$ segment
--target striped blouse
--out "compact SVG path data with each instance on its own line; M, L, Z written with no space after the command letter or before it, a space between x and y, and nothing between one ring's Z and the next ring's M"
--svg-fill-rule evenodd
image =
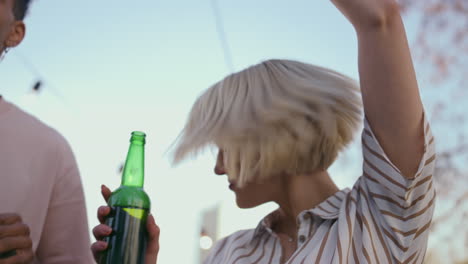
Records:
M357 181L352 188L339 191L312 209L301 212L298 219L297 249L286 263L290 264L319 263L422 263L425 256L430 225L433 214L435 194L432 175L435 164L434 140L427 121L425 119L425 141L424 154L415 177L411 180L403 177L400 172L390 161L379 144L366 120L362 136L362 145L364 161L363 174ZM280 264L282 251L278 236L270 229L275 219L276 211L264 218L255 229L239 231L219 241L211 251L204 264Z

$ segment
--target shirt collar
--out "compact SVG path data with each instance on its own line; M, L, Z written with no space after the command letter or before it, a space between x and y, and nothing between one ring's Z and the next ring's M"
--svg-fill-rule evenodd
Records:
M298 216L297 222L299 223L303 220L305 215L310 214L314 215L322 219L326 220L337 219L339 215L340 209L343 204L344 198L350 191L349 187L344 189L339 191L334 194L326 199L316 206L310 209L302 211ZM279 211L275 210L266 216L260 221L255 230L252 237L252 240L259 238L266 232L273 234L272 228L278 219L279 217Z
M313 208L307 211L321 218L326 220L331 219L337 219L339 215L340 209L343 204L344 199L350 191L349 187L339 191L334 194Z
M276 210L266 216L260 221L255 230L253 234L252 240L254 240L257 238L259 238L266 232L273 234L272 226L275 224L279 217L279 212L280 211Z

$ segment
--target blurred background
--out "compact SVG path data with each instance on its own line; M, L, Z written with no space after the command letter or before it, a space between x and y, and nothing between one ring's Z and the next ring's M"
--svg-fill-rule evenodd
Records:
M147 133L145 187L152 200L152 210L162 230L160 262L199 264L216 240L239 229L254 228L265 214L276 208L274 203L247 210L237 209L225 177L213 174L215 151L209 150L195 160L189 160L175 167L170 164L169 148L182 128L192 104L202 91L229 73L270 58L295 59L335 69L357 79L357 48L354 30L329 1L204 0L200 1L175 0L167 1L142 0L138 1L102 0L65 1L61 0L35 0L27 20L28 34L22 45L11 51L0 65L1 94L61 132L71 144L81 170L87 202L90 229L97 224L96 208L104 203L100 195L100 185L104 183L113 189L120 185L120 168L125 158L131 131L141 130ZM438 197L426 263L468 263L468 190L468 140L467 112L468 46L468 0L432 0L418 1L400 0L424 103L436 137L439 152L436 178ZM361 148L358 139L331 169L331 174L340 188L350 187L362 172Z

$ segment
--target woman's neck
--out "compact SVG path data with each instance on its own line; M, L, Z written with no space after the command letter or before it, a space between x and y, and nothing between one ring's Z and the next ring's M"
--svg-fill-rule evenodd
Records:
M297 217L302 211L310 209L316 206L334 194L339 190L330 177L327 171L320 171L315 173L303 175L292 176L285 176L282 184L281 191L278 198L275 202L280 206L279 210L280 214L278 222L275 226L275 232L284 233L290 237L295 238L297 231Z

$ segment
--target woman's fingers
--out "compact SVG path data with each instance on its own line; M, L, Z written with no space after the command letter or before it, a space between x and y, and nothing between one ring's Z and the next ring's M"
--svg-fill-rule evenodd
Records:
M97 216L100 224L93 228L93 235L97 241L91 245L91 250L97 263L99 260L99 258L102 252L106 250L108 246L107 242L101 240L108 236L112 233L112 229L109 226L105 225L106 220L107 216L111 213L111 208L108 206L100 206L97 211ZM111 196L112 192L104 183L101 187L101 193L105 201L108 202L109 197Z
M96 261L97 263L99 260L99 256L100 258L101 253L107 249L108 245L106 242L102 241L97 241L91 245L91 250L93 254L94 258Z
M112 233L112 228L104 224L101 224L93 228L93 234L96 240L101 240L108 236Z
M107 206L100 206L97 211L97 216L100 223L103 224L105 223L107 217L111 211L111 208Z

